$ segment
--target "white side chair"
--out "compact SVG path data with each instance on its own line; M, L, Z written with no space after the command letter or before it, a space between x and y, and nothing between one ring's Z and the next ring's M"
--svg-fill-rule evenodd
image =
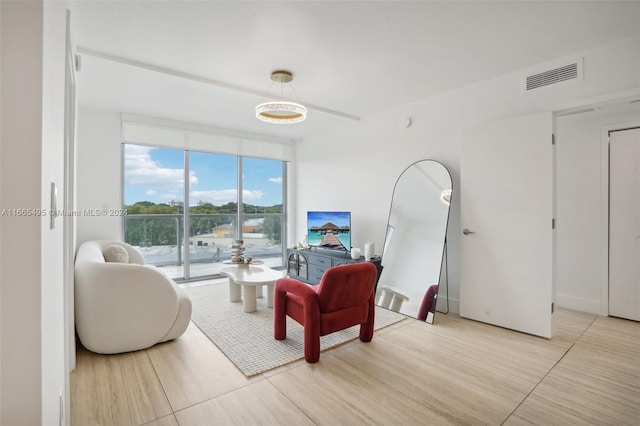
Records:
M77 252L75 263L75 313L76 327L81 343L89 350L97 353L110 354L140 350L181 336L189 325L192 311L191 301L186 293L161 270L152 265L145 265L142 255L132 246L123 242L106 240L84 242Z

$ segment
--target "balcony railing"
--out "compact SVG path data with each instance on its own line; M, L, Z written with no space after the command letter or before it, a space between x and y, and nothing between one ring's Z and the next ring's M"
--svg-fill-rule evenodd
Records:
M205 263L218 264L231 258L231 244L236 240L234 220L236 215L224 214L189 214L190 219L188 245L188 256L184 249L184 216L180 214L142 214L124 216L124 233L126 242L139 248L146 263L162 267L185 266L187 255L189 264L201 264ZM264 224L268 216L273 220L281 221L281 213L273 214L246 214L245 219L243 237L246 257L263 260L268 259L270 265L283 265L283 252L281 242L270 239L258 224ZM213 268L213 275L220 268Z

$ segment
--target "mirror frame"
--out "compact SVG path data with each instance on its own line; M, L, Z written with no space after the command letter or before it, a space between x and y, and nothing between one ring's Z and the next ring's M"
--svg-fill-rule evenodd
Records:
M441 289L443 278L443 272L446 277L447 285L447 307L448 305L448 289L447 238L449 221L451 209L451 201L453 194L453 183L450 172L444 164L436 160L428 159L425 159L416 161L405 168L400 174L395 182L390 204L384 243L382 253L382 264L384 268L385 259L391 238L395 228L391 223L394 203L396 200L398 185L408 171L422 163L429 162L441 167L446 174L449 180L449 188L446 188L442 191L451 190L447 200L441 199L440 201L448 205L447 211L443 218L444 233L442 235L440 258L438 273L438 280L437 284L425 285L425 292L417 314L415 315L402 311L401 308L405 296L400 292L396 292L398 289L387 286L379 287L376 294L376 305L399 312L405 315L419 319L432 324L435 317L436 307L439 293ZM448 313L448 309L443 313Z

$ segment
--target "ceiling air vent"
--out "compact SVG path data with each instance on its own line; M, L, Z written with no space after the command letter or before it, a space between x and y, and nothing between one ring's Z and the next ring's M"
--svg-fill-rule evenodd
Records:
M537 72L530 73L523 78L523 91L526 93L539 88L571 80L582 79L582 61L578 60L567 64L566 61L564 65L551 68L550 70L547 65L546 70Z

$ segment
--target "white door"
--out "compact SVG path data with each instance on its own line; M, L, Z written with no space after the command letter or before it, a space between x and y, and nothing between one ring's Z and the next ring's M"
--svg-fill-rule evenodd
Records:
M609 140L610 157L609 178L610 185L609 192L609 315L640 321L640 155L640 128L611 132Z
M553 266L553 239L552 220L554 212L554 152L552 144L553 122L551 112L493 122L466 129L463 133L463 150L461 164L461 225L460 316L548 338L553 337L553 322L552 303L554 299Z

